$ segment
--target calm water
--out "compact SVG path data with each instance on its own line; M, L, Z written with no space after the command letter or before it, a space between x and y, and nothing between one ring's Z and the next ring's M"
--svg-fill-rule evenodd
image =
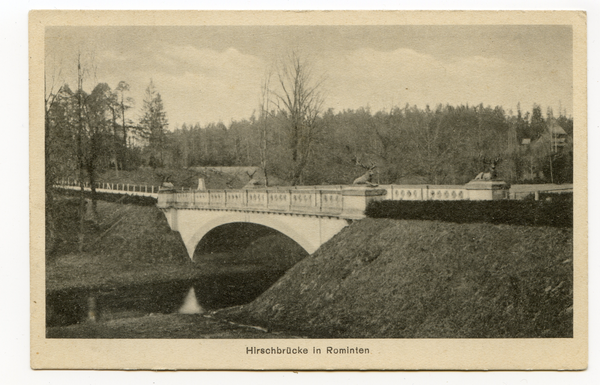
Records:
M266 269L243 273L229 273L225 272L191 280L178 280L174 281L97 290L67 290L55 292L49 295L47 299L46 323L48 327L59 326L66 326L93 319L100 321L128 317L138 317L154 313L161 313L165 314L178 312L182 307L186 298L190 299L190 289L192 288L198 303L202 310L208 311L226 307L244 304L252 301L267 289L281 277L285 271L275 271ZM189 310L190 302L185 306ZM191 308L195 307L192 303Z

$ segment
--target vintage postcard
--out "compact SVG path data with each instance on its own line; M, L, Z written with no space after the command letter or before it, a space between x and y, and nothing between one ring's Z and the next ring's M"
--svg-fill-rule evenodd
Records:
M581 370L587 368L587 49L585 12L401 12L31 11L29 18L30 46L31 366L36 369L392 370L468 369L473 370Z

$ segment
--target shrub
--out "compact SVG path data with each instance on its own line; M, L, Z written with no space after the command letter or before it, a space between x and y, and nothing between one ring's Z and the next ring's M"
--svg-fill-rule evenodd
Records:
M484 223L534 226L573 227L573 204L572 199L559 199L550 201L542 200L538 201L522 200L476 201L374 201L369 203L365 212L368 217L375 218L431 220L460 223Z

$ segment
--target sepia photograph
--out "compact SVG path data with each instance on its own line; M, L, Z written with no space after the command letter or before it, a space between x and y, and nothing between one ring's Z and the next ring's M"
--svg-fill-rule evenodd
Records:
M32 213L32 299L40 299L32 308L32 366L37 368L292 369L583 369L587 364L587 188L585 12L484 13L337 12L81 12L39 11L30 13L32 202L40 203ZM154 346L182 352L170 358L120 357ZM182 356L192 354L215 358L196 362ZM447 351L451 346L465 352L460 360ZM439 354L439 360L424 361L421 354Z

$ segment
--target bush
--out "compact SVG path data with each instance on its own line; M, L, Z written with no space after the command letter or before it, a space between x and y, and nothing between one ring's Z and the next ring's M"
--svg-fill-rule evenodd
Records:
M573 202L573 192L540 192L538 200L542 201L563 202ZM535 200L535 194L531 193L524 198L524 200L533 201Z
M506 200L490 201L373 201L369 203L365 212L368 217L375 218L431 220L460 223L484 223L534 226L573 227L573 200L564 198L550 201Z

